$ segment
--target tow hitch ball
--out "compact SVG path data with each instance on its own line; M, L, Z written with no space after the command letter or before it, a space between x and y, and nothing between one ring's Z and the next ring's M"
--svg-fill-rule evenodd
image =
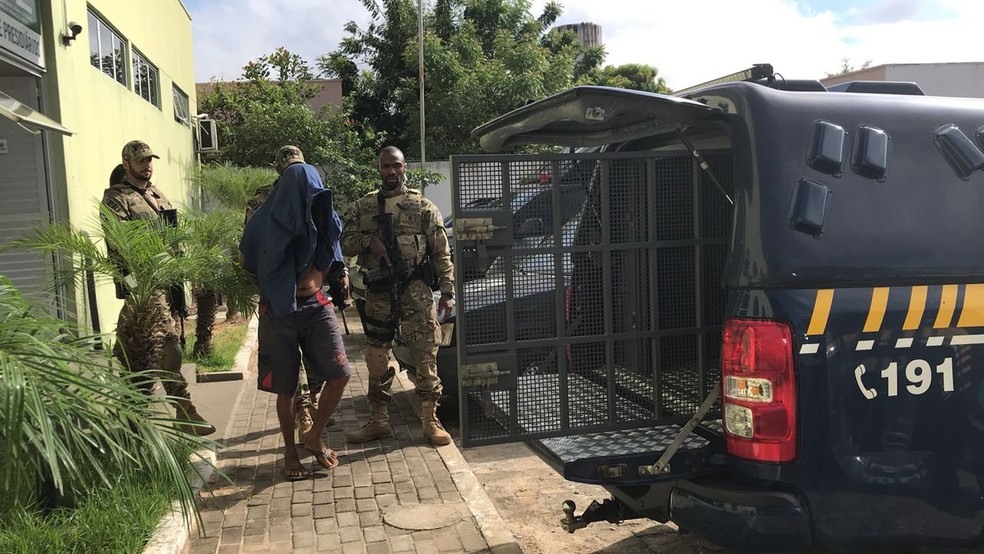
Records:
M590 523L603 520L612 523L620 523L626 519L624 505L619 501L612 499L605 499L602 504L594 500L580 516L575 516L576 506L572 500L567 500L561 505L565 516L561 521L561 527L569 533L573 533L577 530L585 527Z

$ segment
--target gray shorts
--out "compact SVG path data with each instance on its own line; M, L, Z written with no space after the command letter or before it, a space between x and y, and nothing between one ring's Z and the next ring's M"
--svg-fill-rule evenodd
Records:
M279 394L294 395L297 386L302 352L304 357L305 367L311 381L330 381L349 376L351 372L347 359L340 329L330 300L322 291L310 296L297 299L297 311L286 315L276 316L261 302L259 310L258 341L258 390Z

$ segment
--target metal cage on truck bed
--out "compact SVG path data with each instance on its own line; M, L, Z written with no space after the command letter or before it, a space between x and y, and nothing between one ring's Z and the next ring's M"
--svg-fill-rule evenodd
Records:
M712 182L689 151L666 151L515 155L454 156L452 162L455 265L489 267L484 276L466 283L457 278L457 332L460 422L464 446L582 434L581 438L540 441L559 460L577 461L581 446L607 456L626 452L619 436L637 437L647 450L654 450L667 433L689 419L719 379L720 336L727 298L722 278L730 246L734 210L724 192L732 193L732 166L730 150L703 152L723 191ZM570 210L569 187L581 188L584 200L578 209ZM516 211L513 198L519 195L539 198ZM693 435L694 449L704 439Z

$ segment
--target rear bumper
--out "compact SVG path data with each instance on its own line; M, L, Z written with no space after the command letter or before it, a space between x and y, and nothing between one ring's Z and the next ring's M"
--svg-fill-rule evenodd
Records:
M722 546L745 549L762 550L797 549L809 548L812 544L809 513L805 504L793 494L742 488L726 481L711 478L696 481L681 481L671 494L670 509L672 520L682 528L702 536Z

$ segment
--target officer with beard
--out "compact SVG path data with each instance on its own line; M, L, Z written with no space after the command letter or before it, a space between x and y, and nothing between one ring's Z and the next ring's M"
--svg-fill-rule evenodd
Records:
M416 390L421 400L423 433L434 446L448 445L452 440L437 418L436 410L442 390L436 362L441 333L438 312L444 317L450 314L453 303L453 268L447 236L439 209L419 191L406 188L406 159L398 148L390 146L380 152L378 165L381 181L379 190L366 195L356 202L344 224L341 243L344 256L357 256L367 287L364 318L367 343L364 353L369 375L370 420L359 429L345 433L348 442L359 443L392 435L388 411L391 396L389 390L395 374L389 362L398 329L403 343L407 344L418 372ZM378 220L386 214L392 214L397 260L391 259ZM439 285L442 294L436 311L431 288L434 284ZM386 275L374 282L370 275Z
M122 175L119 175L118 167L110 177L110 186L104 192L102 202L118 219L126 221L163 219L168 211L174 213L174 208L167 198L151 181L153 174L153 159L160 159L144 141L134 140L127 143L122 150ZM164 387L168 395L176 399L178 418L192 422L196 425L178 425L179 429L192 434L207 435L214 433L216 429L201 416L192 402L187 383L181 372L182 360L182 349L175 321L176 309L168 300L163 291L157 291L151 299L164 320L165 335L160 364L160 369L167 373L169 378L164 380ZM134 313L129 302L125 302L119 316L117 330L132 328L131 321L140 318L142 314ZM128 366L127 358L124 354L121 341L117 341L114 353L124 366ZM121 287L120 298L127 296ZM113 246L107 245L112 252Z

